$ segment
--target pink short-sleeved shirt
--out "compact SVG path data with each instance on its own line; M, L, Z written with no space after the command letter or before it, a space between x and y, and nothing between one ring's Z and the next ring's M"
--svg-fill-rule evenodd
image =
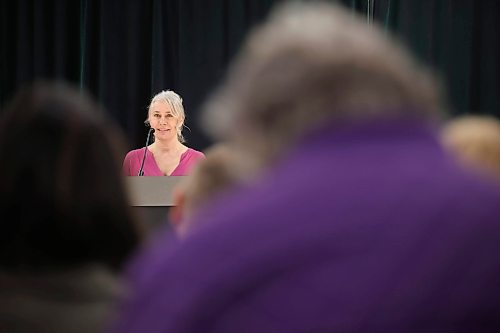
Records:
M169 176L185 176L189 174L192 168L197 162L205 157L204 153L193 149L189 148L186 152L182 154L178 165ZM144 154L145 147L128 152L123 163L123 175L128 176L138 176ZM145 176L165 176L158 166L153 154L147 149L143 170Z

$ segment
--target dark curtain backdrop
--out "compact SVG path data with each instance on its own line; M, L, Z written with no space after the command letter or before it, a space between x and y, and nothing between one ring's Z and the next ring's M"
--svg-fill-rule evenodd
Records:
M223 77L227 66L238 50L247 32L264 18L277 0L105 0L0 0L0 109L20 86L37 78L66 80L90 91L125 130L131 147L138 147L144 145L146 130L143 123L150 98L161 89L174 89L184 98L188 127L192 130L185 132L189 145L202 150L212 143L204 136L197 120L202 103ZM500 115L499 101L500 83L500 34L500 0L342 0L342 4L365 15L368 25L375 21L382 25L387 32L394 32L425 62L434 68L448 85L453 113L484 113Z

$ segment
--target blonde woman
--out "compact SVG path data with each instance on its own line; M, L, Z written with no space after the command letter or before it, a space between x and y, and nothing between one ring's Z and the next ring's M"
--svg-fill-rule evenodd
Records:
M167 90L159 93L153 97L148 109L148 117L146 122L154 131L154 142L146 147L133 150L127 153L123 165L123 174L126 176L137 176L141 170L141 175L148 176L183 176L188 175L191 169L199 160L204 158L204 154L201 152L188 147L184 144L185 140L182 133L185 118L185 114L181 97L173 91Z

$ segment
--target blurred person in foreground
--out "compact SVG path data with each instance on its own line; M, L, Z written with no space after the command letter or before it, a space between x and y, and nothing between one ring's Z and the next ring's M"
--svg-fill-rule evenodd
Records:
M69 332L78 333L101 332L112 318L117 299L123 290L119 277L124 263L139 244L141 233L131 214L124 190L120 168L124 149L123 136L89 96L64 83L36 82L20 90L0 118L0 213L2 217L0 237L0 331L12 333L37 332Z
M456 157L458 161L466 167L471 169L486 176L492 176L495 180L500 180L500 120L492 116L484 115L464 115L451 119L443 125L442 135L443 143Z
M204 225L177 244L158 242L136 259L129 272L129 283L134 292L125 304L113 332L205 332L492 332L500 330L500 256L500 188L464 170L446 154L438 138L439 115L446 110L443 95L431 74L379 28L369 25L350 11L328 3L297 2L281 5L265 23L253 31L229 72L227 79L206 105L205 116L216 139L226 139L269 165L250 189L204 209L197 217Z
M132 150L127 153L123 162L123 174L126 176L138 176L140 171L145 176L184 176L189 174L193 166L205 157L203 153L188 147L184 144L185 140L182 132L184 125L185 117L185 113L181 97L173 91L169 90L165 90L160 92L153 97L148 109L148 116L145 123L153 130L152 134L154 141L146 147Z
M224 143L217 143L206 151L206 158L200 161L193 169L191 174L180 182L173 191L173 198L174 204L169 211L169 221L174 227L178 235L183 237L199 227L192 224L194 220L199 223L204 221L195 218L199 211L203 212L205 206L212 205L219 201L223 201L228 196L232 196L234 191L240 191L248 186L255 175L257 168L255 164L255 159L248 156L244 156L241 152Z

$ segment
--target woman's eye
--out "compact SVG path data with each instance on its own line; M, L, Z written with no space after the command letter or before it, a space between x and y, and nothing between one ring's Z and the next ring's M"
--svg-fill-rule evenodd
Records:
M160 118L160 115L158 114L154 114L155 119L156 118Z
M173 117L173 115L171 114L167 114L168 119L169 118Z

